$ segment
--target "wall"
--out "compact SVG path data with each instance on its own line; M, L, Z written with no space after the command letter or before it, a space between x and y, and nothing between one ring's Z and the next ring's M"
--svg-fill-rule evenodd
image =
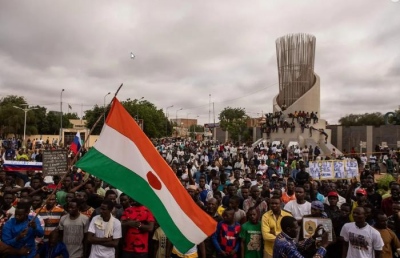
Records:
M374 151L375 145L380 145L384 142L386 142L390 148L397 148L397 141L400 141L400 125L385 125L378 127L368 126L351 126L347 127L338 125L329 125L327 128L331 129L332 133L332 141L331 141L334 145L339 146L342 144L343 150L350 151L351 147L355 147L357 151L359 149L360 141L367 142L367 149L362 150L368 152ZM340 131L340 127L342 131L342 135L340 138L340 133L337 133Z

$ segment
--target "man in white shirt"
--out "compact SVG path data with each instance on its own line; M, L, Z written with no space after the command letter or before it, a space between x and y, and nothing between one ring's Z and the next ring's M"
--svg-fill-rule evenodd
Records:
M268 167L269 166L265 164L265 160L263 159L262 158L261 163L258 167L257 170L262 172L265 173L267 171Z
M360 158L362 166L362 168L365 168L365 166L367 163L368 158L367 157L365 153L364 152Z
M342 258L348 257L355 258L376 258L381 257L382 250L384 243L380 234L378 231L367 223L366 222L365 211L363 207L356 207L353 212L353 217L355 222L347 223L343 226L340 235L344 240L344 245L343 249Z
M297 186L295 189L295 194L296 200L292 200L287 203L284 207L284 210L290 212L295 219L299 221L301 221L303 217L303 216L311 214L311 203L306 201L305 198L305 191L303 186Z
M90 223L88 233L88 241L92 244L89 258L115 257L115 248L118 248L119 239L123 238L122 237L122 232L121 225L120 221L112 216L111 213L114 207L114 203L111 201L103 201L100 207L100 215L95 216Z

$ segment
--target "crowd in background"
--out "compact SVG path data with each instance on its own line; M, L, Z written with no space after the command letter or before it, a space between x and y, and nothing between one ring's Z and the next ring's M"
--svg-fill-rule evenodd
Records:
M7 253L8 257L21 257L21 252L30 252L25 257L182 257L251 257L359 257L392 257L400 246L398 239L400 235L400 186L392 175L399 159L397 151L367 155L359 155L353 151L341 157L337 155L323 156L313 148L295 146L288 148L282 144L237 145L232 143L200 142L175 139L161 139L153 141L156 149L170 166L181 184L196 203L210 216L218 222L215 233L200 244L188 250L179 250L170 243L151 211L114 187L74 167L59 186L60 175L46 181L41 172L27 172L25 177L18 176L19 173L0 171L1 214L0 219L1 239L0 252ZM311 178L308 172L308 161L323 159L358 159L360 166L360 178L348 180L319 180ZM304 238L302 221L308 217L329 218L332 222L332 229L318 227ZM384 166L388 183L378 186L378 174L371 168L374 162ZM17 148L13 159L20 155ZM55 195L49 194L55 189ZM389 170L389 162L393 169ZM330 233L333 241L329 241Z

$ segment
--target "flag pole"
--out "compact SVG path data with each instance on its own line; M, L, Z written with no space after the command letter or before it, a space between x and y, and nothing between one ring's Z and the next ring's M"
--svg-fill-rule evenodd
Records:
M50 196L54 195L57 190L65 179L67 175L69 175L71 171L71 167L77 162L78 155L82 149L86 144L90 136L95 128L102 119L104 116L106 112L110 107L112 104L115 97L116 97L123 85L123 83L121 83L114 95L114 96L111 100L107 106L98 118L90 130L88 134L85 138L85 140L83 144L82 143L77 153L74 157L69 166L68 169L67 173L64 174L55 188L48 196L45 202L44 202L30 222L30 223L35 220L42 209L43 209L47 202L50 197ZM85 182L89 179L90 178L88 178Z

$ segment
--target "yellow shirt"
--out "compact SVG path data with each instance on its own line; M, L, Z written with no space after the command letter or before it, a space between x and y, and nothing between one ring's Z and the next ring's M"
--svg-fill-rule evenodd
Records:
M262 234L264 241L264 251L268 253L268 254L272 256L274 243L275 240L277 235L281 233L282 229L280 224L283 217L288 216L292 217L291 213L281 210L281 214L280 214L277 219L276 217L271 210L267 212L262 216L261 227Z
M357 206L358 208L358 203L355 201L353 201L351 209L351 214L350 212L349 218L350 222L354 222L353 213L354 210Z

